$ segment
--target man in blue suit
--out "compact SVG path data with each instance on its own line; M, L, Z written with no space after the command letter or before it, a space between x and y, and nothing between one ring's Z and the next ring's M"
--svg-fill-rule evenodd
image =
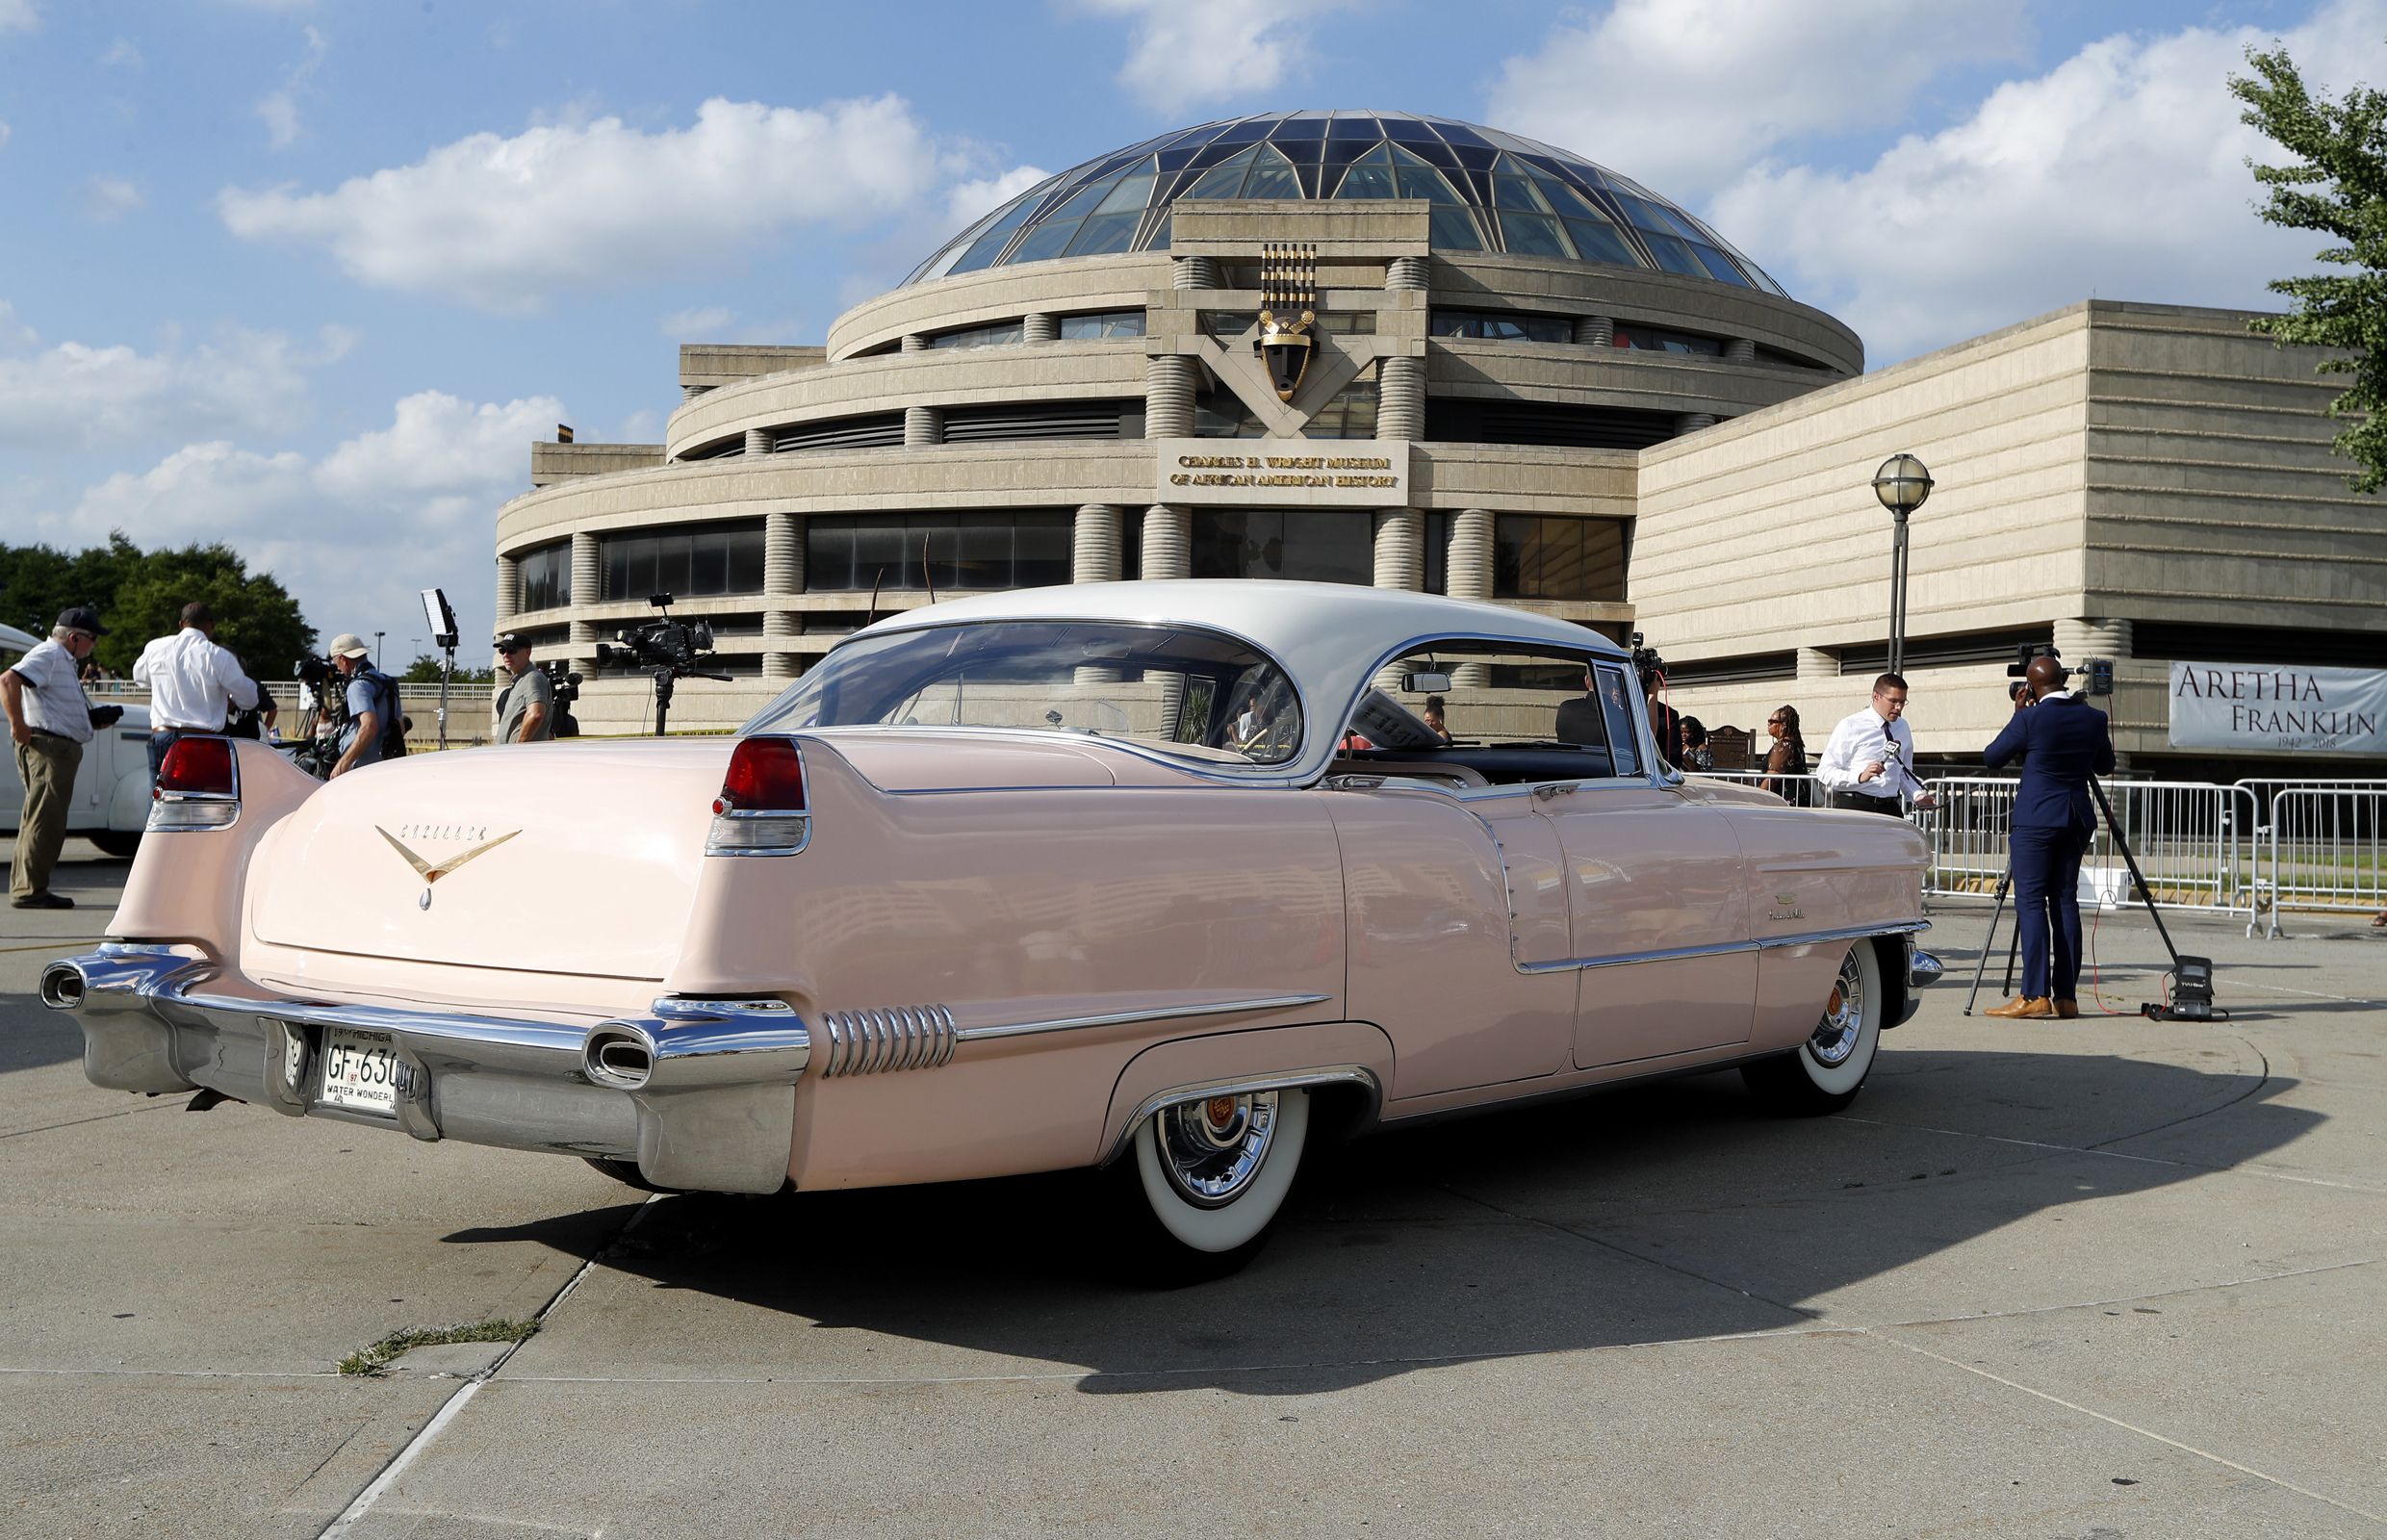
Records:
M2023 966L2022 992L2016 999L1985 1014L2003 1018L2078 1017L2076 995L2081 958L2081 926L2077 891L2081 862L2097 825L2089 780L2116 769L2106 716L2065 688L2068 671L2051 654L2031 661L2011 720L1983 756L1992 772L2019 758L2023 764L2011 822L2011 868Z

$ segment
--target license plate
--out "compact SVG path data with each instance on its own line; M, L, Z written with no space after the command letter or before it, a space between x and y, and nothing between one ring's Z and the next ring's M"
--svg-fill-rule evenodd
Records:
M415 1067L399 1056L391 1035L329 1027L323 1028L322 1073L319 1101L321 1105L395 1116L398 1095L411 1091Z

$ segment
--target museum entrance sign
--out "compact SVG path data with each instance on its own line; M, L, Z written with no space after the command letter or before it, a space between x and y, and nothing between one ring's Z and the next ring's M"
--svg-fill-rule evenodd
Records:
M1156 473L1155 500L1171 504L1257 506L1279 505L1374 509L1406 505L1409 495L1410 442L1403 440L1215 439L1167 439L1154 441Z

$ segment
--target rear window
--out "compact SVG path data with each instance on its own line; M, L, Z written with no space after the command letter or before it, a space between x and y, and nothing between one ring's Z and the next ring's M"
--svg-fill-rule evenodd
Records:
M1301 746L1303 719L1299 697L1282 667L1245 643L1201 628L1092 621L1000 621L897 631L842 645L745 726L746 732L845 727L923 728L978 727L1049 732L1135 740L1208 763L1274 765L1293 760Z

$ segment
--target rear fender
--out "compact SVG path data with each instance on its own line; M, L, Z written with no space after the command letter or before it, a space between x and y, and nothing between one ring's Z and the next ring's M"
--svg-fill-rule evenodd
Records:
M1393 1043L1380 1028L1369 1023L1336 1022L1217 1034L1156 1044L1130 1062L1116 1082L1093 1163L1105 1166L1121 1154L1136 1124L1157 1107L1196 1096L1296 1085L1348 1088L1367 1103L1361 1117L1372 1116L1394 1074Z
M116 938L196 944L217 960L237 955L245 879L251 857L273 828L321 786L262 741L235 739L241 805L238 820L222 828L178 831L142 838L109 934Z

